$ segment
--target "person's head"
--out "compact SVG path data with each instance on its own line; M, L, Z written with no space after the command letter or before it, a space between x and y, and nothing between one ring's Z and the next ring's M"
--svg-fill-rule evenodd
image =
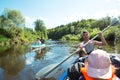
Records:
M98 49L96 50L95 50L92 52L91 53L88 57L88 66L87 64L88 73L87 71L88 76L89 76L95 79L96 80L103 80L110 79L112 76L112 67L109 55L106 51Z
M89 39L89 32L86 30L85 29L82 33L83 39L86 41L90 40Z
M36 41L37 39L37 41L41 39L37 38Z

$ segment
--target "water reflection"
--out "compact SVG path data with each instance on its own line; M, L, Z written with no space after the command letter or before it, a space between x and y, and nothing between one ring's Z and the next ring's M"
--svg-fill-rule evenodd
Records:
M46 52L46 48L45 48L41 50L38 50L36 51L35 60L38 60L36 61L43 59L44 59L45 54Z
M6 50L1 53L0 54L4 54L0 56L0 67L2 71L3 69L4 75L17 75L25 66L25 55L24 57L22 48L19 47L21 46L14 46Z
M36 51L28 52L25 54L26 60L26 65L29 65L34 63L35 61L44 60L46 51L46 48L42 49L37 49Z
M30 51L30 47L19 46L15 45L17 46L13 46L10 48L4 48L4 50L1 50L0 48L0 80L35 80L35 78L34 77L37 72L46 66L51 64L63 61L67 56L68 58L68 55L75 51L77 47L75 46L80 42L65 42L53 41L49 41L46 48L41 50L37 50L33 52ZM103 47L101 47L105 50L110 53L115 53L115 50L117 50L118 55L120 52L120 48L119 50L120 44L118 41L116 45L114 45L114 42L108 42L108 46ZM68 64L69 63L72 62L70 61L69 60L71 59L69 59L67 63L65 63L65 66L62 67L68 68L66 66L66 64L69 66ZM75 55L75 57L73 56L75 59L76 57ZM115 48L116 47L118 48Z

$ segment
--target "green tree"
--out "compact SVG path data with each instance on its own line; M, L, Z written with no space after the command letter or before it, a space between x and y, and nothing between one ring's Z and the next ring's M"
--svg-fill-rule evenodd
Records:
M40 37L42 37L43 39L43 37L46 38L47 38L47 32L46 27L43 21L39 19L35 21L35 28L36 32L39 32L40 33Z
M3 21L2 19L3 24L2 27L7 27L14 26L22 28L25 27L25 20L23 16L20 11L15 10L5 9L2 14L1 16L3 17ZM6 24L7 22L7 26Z
M35 21L35 30L41 32L44 30L45 26L44 22L41 20L39 19Z

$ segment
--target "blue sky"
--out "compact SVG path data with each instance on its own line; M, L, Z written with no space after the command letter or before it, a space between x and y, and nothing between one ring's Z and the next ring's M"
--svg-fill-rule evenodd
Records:
M26 26L32 28L34 27L34 21L38 19L42 19L45 24L47 28L47 29L56 27L57 26L64 24L67 24L74 21L78 21L78 20L91 18L95 19L99 19L107 16L116 17L120 16L120 0L0 0L0 13L1 15L5 8L19 10L25 18L26 22Z

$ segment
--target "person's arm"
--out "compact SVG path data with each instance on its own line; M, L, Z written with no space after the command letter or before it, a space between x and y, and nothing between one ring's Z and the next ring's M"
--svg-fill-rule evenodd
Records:
M77 53L78 53L82 50L83 46L83 43L79 43L77 46L78 48L77 49Z
M102 41L94 41L94 44L99 46L103 46L107 45L107 43L104 37L100 31L99 33L98 33L101 40Z

